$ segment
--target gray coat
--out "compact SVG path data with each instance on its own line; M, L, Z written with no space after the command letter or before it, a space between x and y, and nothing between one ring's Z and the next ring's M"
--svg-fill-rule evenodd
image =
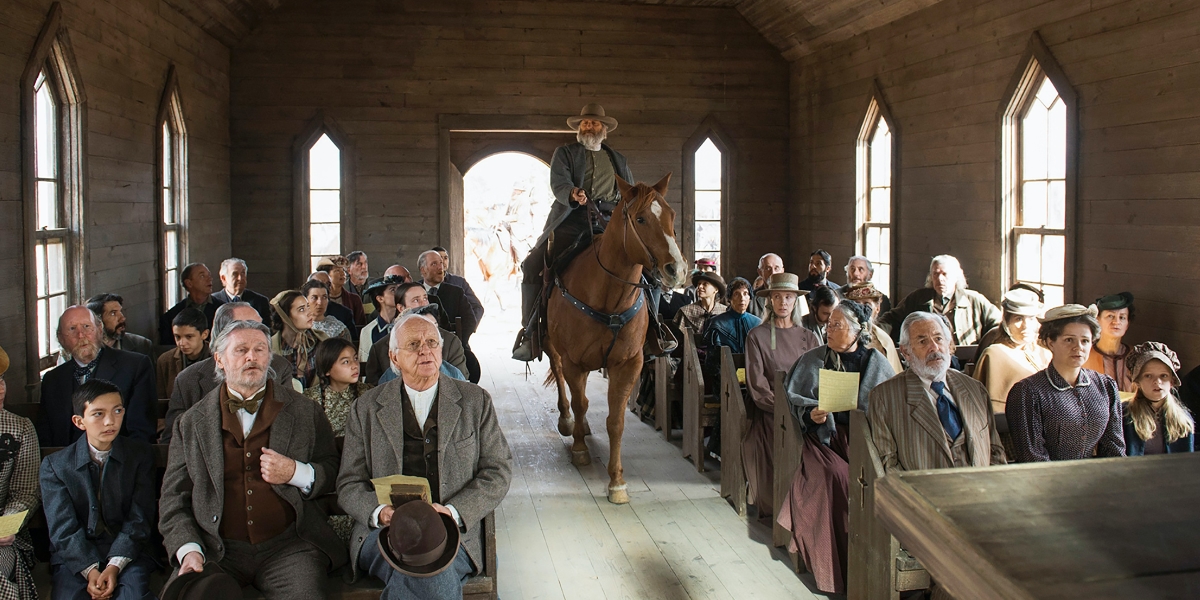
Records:
M535 245L540 245L545 242L549 234L565 220L572 210L581 206L570 200L571 191L575 188L583 188L587 172L587 150L579 141L561 146L556 149L551 162L551 174L550 183L554 197L554 201L542 234ZM606 144L602 144L601 148L607 152L612 160L615 173L630 184L634 183L633 175L624 156Z
M999 325L1002 319L1001 311L979 292L958 286L954 292L955 311L948 317L956 345L975 345L986 332ZM878 324L891 333L895 341L899 341L900 328L905 318L915 311L934 312L933 305L936 294L932 288L927 287L913 291L897 306L888 312L879 314Z
M173 433L173 424L178 417L218 387L216 377L214 360L210 357L184 369L177 375L165 418L165 427L159 439L159 444L169 444ZM281 356L272 353L270 366L275 372L275 381L282 387L293 389L292 384L294 370L290 362Z
M804 416L808 408L819 406L819 371L825 367L828 345L822 345L805 353L792 367L785 382L787 397L793 413L806 433L814 434L821 443L829 445L837 427L835 420L831 414L823 424L813 426L805 421ZM895 373L886 358L877 351L871 351L859 375L858 410L867 411L870 392L879 384L893 377Z
M207 563L220 561L226 552L219 531L224 499L224 453L219 389L214 389L175 422L159 505L159 526L170 561L178 567L177 550L186 543L193 542L201 545ZM299 488L289 485L273 485L272 489L292 507L296 515L295 527L299 538L311 543L329 559L332 570L346 563L345 546L329 525L327 515L314 500L333 491L338 469L338 454L332 429L320 406L287 385L274 384L273 397L284 404L270 428L268 447L285 456L312 466L315 477L311 491L306 497Z
M484 565L481 536L482 519L499 505L509 489L511 478L511 453L504 435L498 424L490 394L478 385L452 379L443 374L439 377L437 402L439 491L442 504L455 506L465 525L462 542L477 570ZM350 557L356 579L359 552L369 532L368 523L379 504L371 479L402 473L403 439L402 379L397 378L360 396L353 405L345 425L345 439L337 485L339 506L356 520L351 537Z

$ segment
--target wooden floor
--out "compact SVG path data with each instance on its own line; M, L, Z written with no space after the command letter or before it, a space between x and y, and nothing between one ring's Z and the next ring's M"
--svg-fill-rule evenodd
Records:
M623 458L631 502L623 507L610 504L606 498L608 450L605 422L607 416L606 381L595 372L589 381L589 423L596 434L588 438L593 465L580 469L570 465L568 439L558 435L555 391L541 385L547 370L545 362L533 362L532 374L526 379L523 365L510 359L511 333L482 331L471 341L483 365L483 386L493 394L498 417L514 456L512 487L497 513L499 587L501 599L614 599L825 598L811 588L811 578L794 575L783 552L769 548L770 530L754 520L740 517L719 494L719 475L715 461L706 474L698 473L680 454L678 443L667 443L653 428L627 413Z

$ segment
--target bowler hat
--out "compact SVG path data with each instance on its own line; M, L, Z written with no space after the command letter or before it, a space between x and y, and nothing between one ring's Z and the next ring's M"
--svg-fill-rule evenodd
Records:
M598 121L607 126L608 131L613 131L617 128L618 124L617 120L611 117L606 116L604 109L600 104L594 103L590 103L581 110L579 117L569 117L566 122L571 129L577 129L580 122L586 119L590 119Z
M756 295L762 297L769 297L771 292L778 291L784 291L796 293L802 295L808 292L799 288L799 278L796 274L788 273L777 273L771 275L767 286L757 291Z
M415 499L395 507L390 524L381 529L378 539L379 549L385 561L397 571L406 575L422 578L436 576L450 566L456 558L461 538L457 524L453 518L436 510L432 505Z
M204 571L179 574L169 580L159 595L160 600L206 600L214 598L240 598L242 594L241 586L232 576L222 570L214 563L209 562L204 565Z
M403 276L397 275L386 275L388 276L370 279L362 291L362 299L372 299L375 293L391 285L399 285L407 282Z
M717 288L719 297L724 297L726 292L726 285L722 277L718 274L714 272L701 271L697 271L692 274L691 280L692 286L698 286L699 282L705 281Z

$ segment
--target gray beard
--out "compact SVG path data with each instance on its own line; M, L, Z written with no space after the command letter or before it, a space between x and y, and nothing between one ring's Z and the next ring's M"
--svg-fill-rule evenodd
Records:
M585 133L581 131L577 133L577 141L590 151L599 151L601 148L601 144L606 138L606 133L602 131L603 132L597 134Z
M943 381L950 365L950 358L948 354L938 352L944 359L939 367L930 367L922 361L911 361L909 367L913 372L923 379L933 382L938 381ZM931 358L928 355L926 359Z

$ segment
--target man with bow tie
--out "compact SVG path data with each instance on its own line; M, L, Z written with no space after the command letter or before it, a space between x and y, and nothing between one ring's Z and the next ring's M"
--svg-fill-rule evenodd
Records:
M171 563L179 568L175 576L216 566L245 586L254 586L268 598L326 598L327 573L347 562L346 549L314 500L334 489L339 460L332 429L320 406L288 387L277 385L269 375L270 354L269 331L262 323L235 320L224 331L211 348L221 384L175 421L160 503L160 527Z

